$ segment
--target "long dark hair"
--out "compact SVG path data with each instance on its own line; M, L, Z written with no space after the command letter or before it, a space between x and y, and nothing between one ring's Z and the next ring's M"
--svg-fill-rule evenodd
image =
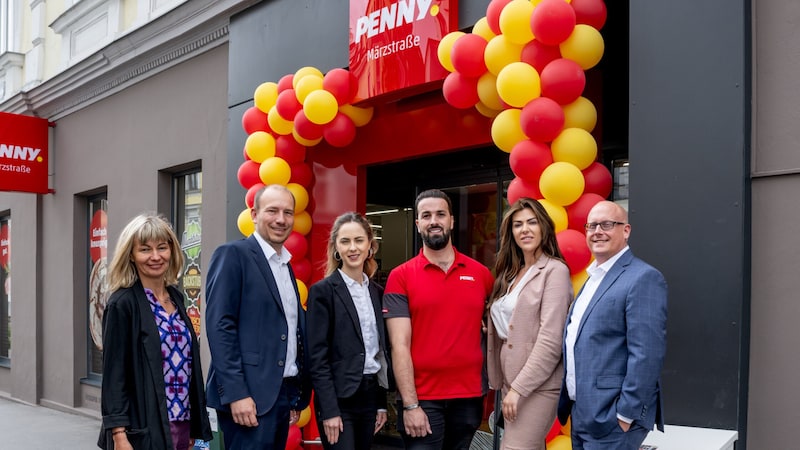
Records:
M543 206L534 199L523 197L514 202L504 214L500 231L500 247L495 266L495 274L496 278L491 296L492 302L506 293L509 286L524 266L524 255L521 248L515 242L512 230L513 223L512 218L517 212L527 209L532 211L540 227L542 234L542 240L541 247L544 254L552 258L563 261L563 257L558 246L556 238L555 225Z

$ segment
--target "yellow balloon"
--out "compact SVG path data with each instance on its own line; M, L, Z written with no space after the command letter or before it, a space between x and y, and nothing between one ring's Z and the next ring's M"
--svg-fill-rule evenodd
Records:
M459 31L449 33L442 38L437 49L437 56L440 63L444 68L450 72L454 72L455 70L451 58L451 53L454 42L466 33Z
M492 139L496 146L502 150L509 153L518 142L527 139L527 137L522 130L520 124L520 117L521 111L518 109L505 109L497 115L494 120L491 127L491 133Z
M308 205L309 201L309 195L306 189L302 185L295 183L288 183L286 186L289 191L293 194L295 201L295 207L294 211L296 215L297 214L304 211Z
M576 298L589 276L587 271L583 269L583 271L571 276L571 281L573 289L573 294ZM562 433L569 435L569 432L564 432L565 427L569 428L569 421L566 423L568 424L561 427Z
M564 128L580 128L590 132L595 128L597 121L597 110L591 101L584 97L580 97L573 102L562 107L565 117Z
M557 205L566 206L572 204L582 195L585 185L585 181L582 173L575 165L565 162L554 162L547 167L542 173L540 177L539 184L540 191L547 200Z
M245 143L245 150L249 158L253 161L259 163L263 162L267 158L275 156L276 144L274 137L270 134L263 131L257 131L249 135Z
M338 111L338 104L333 94L326 90L319 90L310 92L303 103L303 110L307 118L312 122L319 125L323 125L329 123L336 115Z
M339 106L339 111L351 119L356 127L360 127L369 123L372 118L374 111L374 107L369 107L365 108L357 107L348 104Z
M585 70L592 68L601 60L604 52L604 42L602 36L598 30L586 24L577 24L571 35L559 45L562 57L573 60L577 63Z
M539 199L538 201L544 208L553 221L554 223L556 233L567 229L568 223L568 217L566 209L562 206L554 203L546 199Z
M522 45L512 43L507 37L501 34L489 40L484 51L484 61L489 72L495 75L499 74L501 70L509 64L520 61L523 47Z
M296 425L300 428L301 428L308 424L310 420L311 416L311 407L309 406L302 410L296 423L294 424ZM306 306L307 305L304 305L304 310Z
M273 184L286 185L291 177L291 169L289 164L283 159L279 157L272 157L264 160L259 167L259 175L261 182L267 185Z
M320 143L322 139L322 137L319 138L314 140L310 140L306 139L299 135L295 129L292 130L292 135L297 142L306 147L312 147Z
M497 90L497 78L494 74L487 72L478 79L477 90L480 101L485 106L491 109L499 111L505 108Z
M509 105L517 108L521 108L535 98L538 98L541 94L541 83L539 75L535 68L528 64L523 62L513 62L501 70L497 77L496 85L499 96L503 101Z
M285 119L278 113L277 109L274 105L267 113L267 120L271 130L280 135L287 135L291 133L293 129L293 122Z
M312 76L305 76L296 83L295 91L295 95L298 101L302 104L310 93L318 90L323 89L323 78ZM293 119L292 117L287 119Z
M296 280L297 289L300 297L299 299L303 308L306 309L307 307L308 289L304 282L300 280Z
M254 93L254 102L256 107L264 113L268 113L275 104L278 96L278 88L276 83L272 82L265 82L257 87Z
M297 85L300 80L309 75L317 77L321 79L324 77L323 73L318 69L314 67L307 66L297 70L294 75L292 80L293 88L297 89Z
M475 23L472 30L472 34L478 35L484 38L487 42L496 36L489 26L488 21L486 17L482 17Z
M475 106L476 110L482 115L489 118L495 118L502 110L496 110L489 107L479 101Z
M568 162L581 170L588 168L597 158L597 144L593 136L587 131L581 128L568 128L563 130L551 143L551 149L554 161Z
M252 218L251 211L248 207L238 214L237 225L239 230L241 234L247 237L251 235L255 230L255 225Z
M530 24L534 7L529 0L513 0L505 5L502 10L499 17L499 24L502 34L506 36L511 42L522 45L526 44L531 41L534 37Z
M298 214L295 214L294 221L293 230L305 236L311 231L312 225L312 220L310 215L306 210Z
M546 450L572 450L571 440L570 436L560 435L554 438L546 443Z

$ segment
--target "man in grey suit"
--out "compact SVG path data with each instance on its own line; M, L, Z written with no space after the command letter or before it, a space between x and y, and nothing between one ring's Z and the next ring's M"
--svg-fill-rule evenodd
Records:
M571 437L573 450L587 449L637 450L654 424L663 432L663 421L660 387L660 375L666 348L667 287L662 273L633 255L627 244L631 229L625 209L612 202L603 201L594 206L588 215L586 227L587 243L595 258L587 270L590 276L572 306L565 331L564 352L566 372L562 389L558 415L562 425L571 414Z

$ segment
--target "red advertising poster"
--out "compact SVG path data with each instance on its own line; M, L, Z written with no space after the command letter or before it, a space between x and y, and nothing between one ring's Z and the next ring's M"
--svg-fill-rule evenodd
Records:
M439 87L434 82L443 80L448 73L439 63L437 53L439 43L445 35L457 28L457 0L350 0L350 47L349 70L357 78L358 87L355 102L385 97L398 97Z
M48 121L44 119L33 117L0 112L0 191L18 191L36 193L48 193Z
M0 226L0 270L8 270L8 266L10 259L10 249L9 232L9 228L7 223L2 223Z

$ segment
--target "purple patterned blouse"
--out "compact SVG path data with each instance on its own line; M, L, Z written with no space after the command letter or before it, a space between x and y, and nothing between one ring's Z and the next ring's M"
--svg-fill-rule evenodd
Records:
M184 421L189 420L189 385L191 377L192 360L191 355L191 336L189 330L177 310L170 314L160 305L156 297L150 289L144 288L150 304L160 336L163 363L162 367L166 390L167 408L170 421Z

